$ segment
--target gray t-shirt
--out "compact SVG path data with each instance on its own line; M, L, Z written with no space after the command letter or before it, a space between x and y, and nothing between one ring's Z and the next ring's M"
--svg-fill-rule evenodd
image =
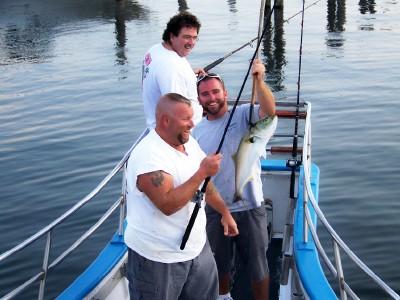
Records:
M258 170L259 174L245 186L242 200L238 201L234 201L235 193L235 167L233 157L237 152L241 139L249 131L249 118L250 104L245 104L237 107L235 111L224 141L221 151L223 155L220 171L211 179L227 205L231 212L243 211L255 208L260 206L263 200L263 196L261 178L261 166L259 162ZM217 120L209 121L206 117L193 129L192 134L198 142L203 151L207 154L211 154L216 152L231 113L229 110L223 117ZM255 105L252 119L253 123L259 120L259 105Z

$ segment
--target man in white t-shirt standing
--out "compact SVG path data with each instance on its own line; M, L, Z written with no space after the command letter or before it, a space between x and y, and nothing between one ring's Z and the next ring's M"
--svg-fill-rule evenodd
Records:
M162 37L163 42L152 46L147 52L144 57L142 67L142 95L147 127L151 128L155 128L155 111L157 103L161 96L167 93L177 93L191 100L194 113L193 121L196 125L201 119L203 110L197 99L196 74L190 65L186 58L195 46L201 24L195 16L187 12L181 12L171 18L168 23Z
M223 155L206 155L190 134L194 125L192 120L193 112L191 101L176 93L170 93L161 97L156 107L156 127L149 132L131 153L126 169L127 191L127 225L125 233L125 242L129 248L127 275L129 282L130 300L146 299L163 300L191 299L195 300L214 299L218 298L218 278L216 264L206 237L206 218L203 204L198 214L185 248L181 251L180 244L195 204L191 201L207 177L216 175ZM210 181L205 194L205 201L220 214L220 223L226 236L234 236L238 234L237 226L228 208Z

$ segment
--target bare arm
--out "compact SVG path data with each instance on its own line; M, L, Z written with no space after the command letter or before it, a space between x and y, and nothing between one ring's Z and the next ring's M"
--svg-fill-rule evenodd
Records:
M209 182L206 192L205 198L207 203L216 211L221 214L221 223L224 228L224 236L235 236L239 233L236 222L234 220L228 208L218 192L212 182Z
M222 157L221 153L217 155L210 155L203 159L198 170L193 175L191 178L179 186L174 187L172 175L160 170L139 175L137 179L137 186L140 191L146 194L156 207L166 215L170 215L176 212L188 203L193 197L202 182L206 177L215 175L219 169L220 164Z
M266 116L271 116L275 115L275 98L272 92L267 85L264 80L265 74L265 68L259 59L255 59L253 66L253 80L255 81L256 91L257 96L259 104L260 104L259 117L262 118Z

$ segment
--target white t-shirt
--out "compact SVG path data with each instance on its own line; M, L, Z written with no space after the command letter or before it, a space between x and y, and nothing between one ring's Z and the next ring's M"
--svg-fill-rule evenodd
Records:
M165 263L171 263L191 260L199 255L206 242L206 218L203 205L199 212L184 250L180 250L180 246L184 232L187 226L195 204L191 201L178 211L169 216L162 213L145 194L139 191L136 185L138 175L155 171L161 170L173 176L175 188L186 181L198 170L201 160L206 156L197 143L191 136L185 146L186 154L178 151L165 142L155 131L151 130L149 134L142 140L132 152L129 159L126 172L127 188L127 226L125 232L125 242L127 246L149 260Z
M180 56L174 51L168 50L161 44L157 44L151 47L145 55L142 66L142 95L147 126L150 128L155 128L155 114L156 106L161 96L167 93L177 93L191 100L194 113L193 121L196 125L202 119L202 108L198 101L196 81L196 77L194 72L186 58Z

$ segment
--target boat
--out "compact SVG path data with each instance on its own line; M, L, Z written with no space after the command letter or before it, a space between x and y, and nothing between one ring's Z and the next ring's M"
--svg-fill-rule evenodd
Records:
M271 298L284 300L293 299L360 299L346 280L342 265L344 261L352 263L387 297L400 300L400 295L373 272L350 248L341 238L332 227L319 206L319 189L320 169L312 159L312 107L311 102L298 101L277 101L278 128L272 140L266 149L268 156L261 162L264 199L264 205L268 215L269 249L266 255L270 264L271 290ZM90 193L61 215L36 233L0 255L0 264L11 259L15 261L22 250L33 246L36 241L45 240L41 265L34 275L27 275L24 281L0 295L1 299L15 299L28 289L37 287L37 299L46 299L47 283L49 278L66 259L74 254L75 250L115 214L119 215L114 234L99 252L96 258L66 287L58 293L57 299L62 300L85 299L129 299L128 283L126 278L127 250L123 236L125 224L126 198L125 166L132 151L147 133L146 129L109 173ZM96 222L61 253L53 257L52 233L98 195L116 177L122 177L121 194ZM240 272L241 261L238 261L238 268L232 293L234 299L251 299L245 272ZM327 242L320 239L321 230L327 233L331 247L327 247ZM291 131L294 123L296 130Z
M343 255L354 264L391 299L400 299L399 295L363 263L332 228L318 204L320 171L317 165L313 162L311 154L312 145L311 124L311 103L303 102L298 105L293 102L283 102L277 101L277 114L280 119L278 128L270 145L266 150L269 154L262 162L262 175L265 206L267 211L271 253L267 253L268 260L277 265L275 274L271 274L271 292L276 293L270 299L359 299L356 293L346 281L342 267ZM98 229L114 212L119 213L119 217L116 232L91 264L67 287L58 295L57 299L129 299L128 284L126 277L127 248L123 239L126 206L124 168L131 151L147 132L145 131L104 179L91 192L58 218L33 235L6 252L0 255L0 263L17 255L22 250L40 239L45 239L42 267L36 274L3 295L0 299L14 299L30 286L39 283L38 299L45 299L46 282L50 272L65 260L72 252ZM96 223L62 253L50 262L52 232L67 219L95 197L113 178L122 173L122 194ZM289 124L295 120L299 122L298 140L302 140L293 157L293 146L280 146L283 141L293 139L293 133L283 132L282 128L290 128ZM232 293L235 299L251 299L250 292L245 286L246 280L238 271L238 277ZM326 250L318 235L317 224L329 233L333 248ZM327 273L336 280L328 280ZM294 195L290 195L291 188Z

